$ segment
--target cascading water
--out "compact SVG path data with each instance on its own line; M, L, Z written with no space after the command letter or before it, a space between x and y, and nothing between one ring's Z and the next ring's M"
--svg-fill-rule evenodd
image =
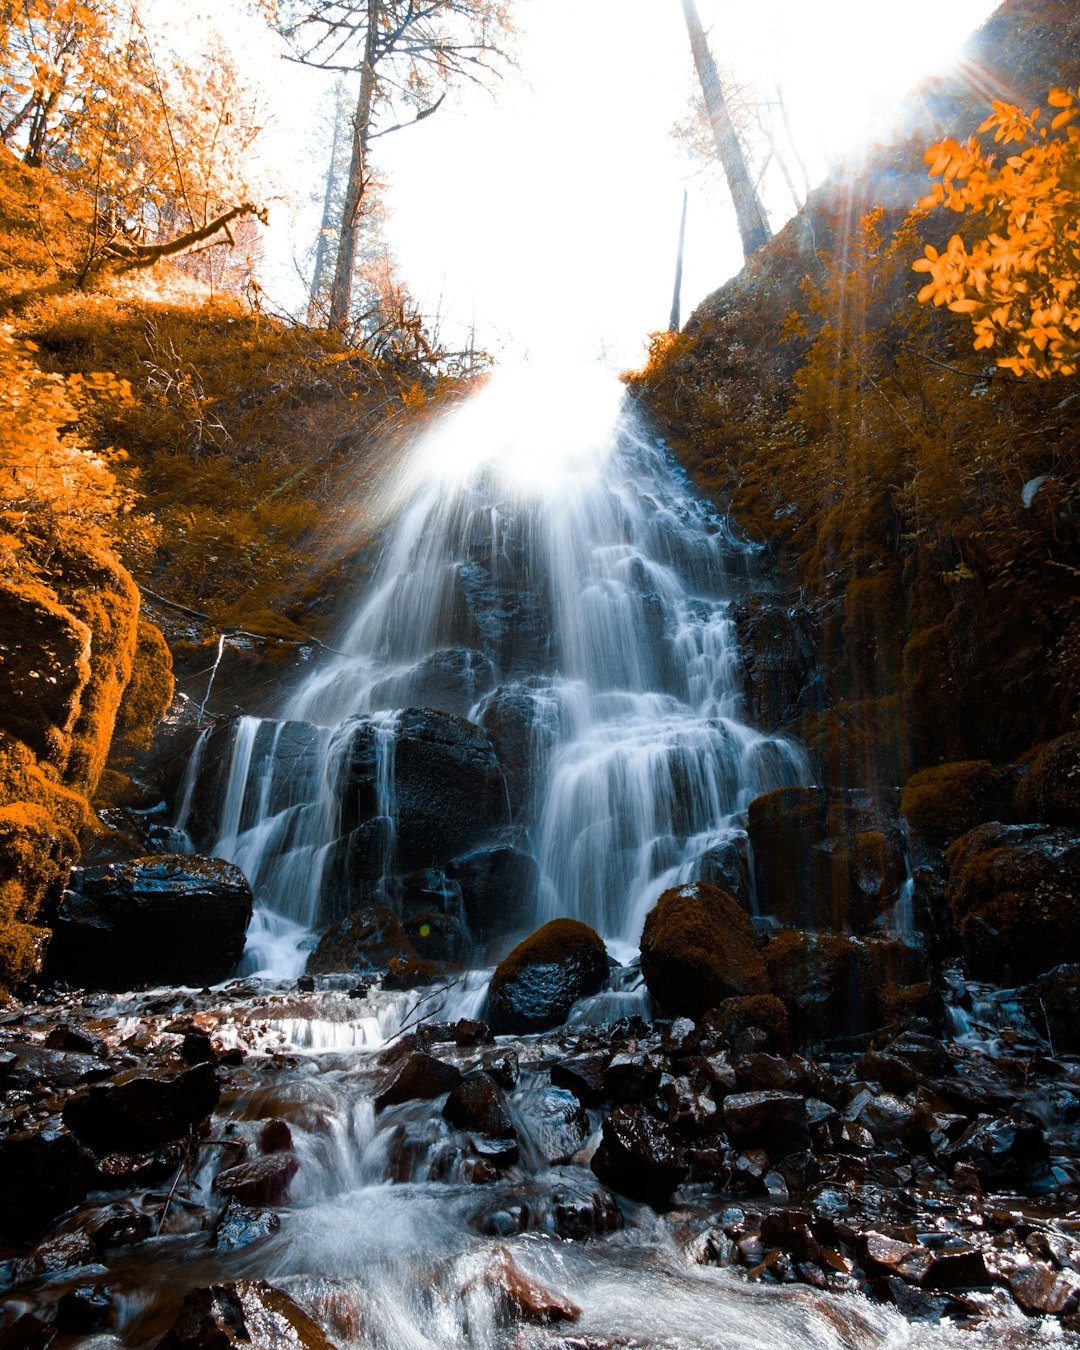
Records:
M509 811L488 830L489 842L509 837L539 864L539 884L521 928L555 916L579 917L617 945L636 946L645 913L664 887L699 876L716 847L740 836L740 813L753 796L803 776L802 753L789 741L760 734L741 721L737 654L727 611L734 586L745 573L747 549L686 483L661 446L645 433L613 378L598 374L552 387L524 370L500 377L431 430L411 456L400 488L401 504L377 569L337 647L343 654L317 670L288 702L281 725L242 718L233 727L211 851L242 866L260 901L249 944L249 968L292 976L303 968L306 932L359 902L355 879L356 830L363 831L365 896L378 893L396 867L446 866L450 857L396 850L395 778L396 708L436 708L496 729L513 719L526 738ZM361 821L350 815L348 763L364 738L374 745L374 782Z

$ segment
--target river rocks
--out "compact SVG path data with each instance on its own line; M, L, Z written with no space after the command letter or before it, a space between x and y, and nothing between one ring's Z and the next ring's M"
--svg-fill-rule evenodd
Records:
M763 1147L774 1158L809 1149L811 1143L805 1100L799 1094L777 1091L757 1091L727 1095L723 1101L723 1125L735 1146Z
M222 860L184 855L160 855L76 872L56 919L49 957L49 973L72 983L100 989L126 989L145 984L211 984L225 980L240 960L253 904L251 889L239 868Z
M460 1128L499 1138L513 1138L517 1132L512 1120L502 1091L492 1078L482 1070L475 1070L459 1079L451 1088L442 1113L445 1118Z
M286 1202L291 1181L299 1169L299 1162L292 1153L276 1152L219 1172L214 1181L214 1189L245 1206L280 1206Z
M186 1296L172 1326L158 1343L158 1350L227 1350L231 1347L272 1347L276 1350L335 1350L316 1322L283 1292L262 1281L240 1280L234 1283L191 1290Z
M679 1156L660 1124L641 1108L621 1107L604 1119L601 1142L589 1165L599 1179L616 1192L661 1208L688 1173L689 1167Z
M496 968L490 984L487 1019L495 1033L527 1033L549 1029L564 1022L571 1007L577 999L600 989L607 978L608 958L603 942L591 928L577 921L562 919L549 922L518 944Z
M1016 1189L1026 1193L1046 1184L1049 1174L1047 1143L1042 1128L1036 1120L1015 1111L1005 1118L979 1117L953 1142L937 1152L938 1160L948 1168L962 1162L970 1164L985 1190Z
M954 843L946 856L949 869L946 898L961 941L968 968L973 977L1005 983L1029 980L1063 962L1080 960L1080 928L1075 920L1080 893L1080 832L1068 828L990 823L976 828Z
M575 1304L529 1277L514 1261L509 1251L503 1247L496 1247L486 1258L484 1269L476 1279L468 1283L462 1291L466 1295L477 1286L496 1291L503 1305L503 1313L511 1318L542 1325L578 1320L581 1310Z
M423 1052L409 1052L394 1066L375 1097L375 1106L378 1111L388 1106L412 1100L436 1098L450 1091L460 1079L460 1071L454 1066Z
M231 1199L225 1210L216 1224L209 1243L211 1247L224 1250L232 1250L253 1245L280 1230L281 1218L271 1210L244 1206Z
M481 696L493 686L495 672L492 663L483 653L471 648L456 647L436 650L425 657L415 665L378 682L371 690L369 706L393 708L405 707L432 708L465 718Z
M641 967L648 989L669 1013L695 1016L731 997L768 993L768 980L748 917L729 893L702 883L692 883L665 891L646 919L641 939Z
M1049 742L1034 758L1027 773L1020 781L1016 794L1016 807L1020 819L1062 826L1080 827L1080 733L1073 732Z
M857 792L811 787L793 787L779 789L753 800L748 807L748 826L759 912L785 926L862 934L870 930L876 919L897 901L906 875L904 842L894 805Z
M209 1064L200 1064L180 1072L127 1070L108 1083L97 1084L70 1098L63 1108L64 1123L92 1152L101 1155L119 1152L141 1153L150 1151L162 1144L183 1138L200 1127L219 1102L220 1090L215 1072Z
M59 1215L85 1199L94 1176L93 1159L69 1130L45 1127L13 1131L0 1139L0 1240L17 1241L36 1236Z

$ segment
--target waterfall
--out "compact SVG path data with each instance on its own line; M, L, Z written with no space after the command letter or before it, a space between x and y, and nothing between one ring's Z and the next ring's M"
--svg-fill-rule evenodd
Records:
M303 969L303 935L372 896L393 900L393 874L456 865L448 851L502 845L531 856L540 876L526 927L555 916L580 917L614 942L636 946L644 917L662 888L705 875L717 850L743 839L741 812L755 795L806 777L800 748L743 722L739 659L727 610L748 575L750 549L693 489L663 446L648 433L613 378L594 371L542 380L527 369L500 374L426 433L407 456L382 554L329 658L294 692L279 721L236 720L218 757L217 820L209 848L243 867L260 901L248 966L289 976ZM434 836L409 820L429 821L409 778L415 736L425 737L467 768L497 754L504 801L474 810L467 784L461 821L440 798ZM436 709L403 719L400 709Z

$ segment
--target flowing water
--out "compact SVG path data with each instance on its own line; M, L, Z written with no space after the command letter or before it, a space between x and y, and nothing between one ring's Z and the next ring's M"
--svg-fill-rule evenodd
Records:
M281 725L243 717L233 728L211 852L239 863L252 882L260 907L249 941L248 969L288 977L303 969L308 931L329 919L326 888L343 827L343 776L361 727L373 730L377 761L374 809L366 830L380 823L381 877L395 872L395 712L410 705L439 708L486 724L509 708L526 728L527 746L507 837L535 860L540 878L522 932L559 915L582 919L622 950L636 947L644 916L664 887L700 876L714 850L743 837L741 813L753 796L804 777L804 757L794 743L758 732L742 720L739 663L728 611L732 595L745 584L751 551L691 489L664 449L643 430L614 379L598 373L550 384L525 371L501 376L431 431L408 457L383 555L336 647L342 654L321 666L284 706ZM184 794L188 808L202 759L197 753Z

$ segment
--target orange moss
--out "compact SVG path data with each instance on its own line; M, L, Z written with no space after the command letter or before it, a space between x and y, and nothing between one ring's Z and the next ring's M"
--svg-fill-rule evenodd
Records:
M500 962L496 974L499 980L504 983L514 978L523 970L536 965L559 964L584 947L592 947L606 956L606 950L602 940L592 928L580 921L565 918L549 921L523 940Z
M0 807L0 994L9 992L34 973L48 935L46 931L32 926L44 901L61 886L78 851L76 840L71 832L58 824L44 807L33 803L18 802Z
M902 812L914 834L930 844L943 844L956 839L979 824L1008 817L1011 776L986 760L952 762L921 770L912 776L905 786L902 801Z
M714 1024L719 1034L729 1040L737 1040L751 1028L756 1028L766 1034L768 1048L783 1053L789 1048L789 1027L787 1010L780 999L770 994L759 994L728 999L723 1001L716 1010Z
M139 620L136 646L130 679L124 689L116 720L116 732L134 747L148 747L154 730L171 703L174 685L171 652L160 629L149 621Z

